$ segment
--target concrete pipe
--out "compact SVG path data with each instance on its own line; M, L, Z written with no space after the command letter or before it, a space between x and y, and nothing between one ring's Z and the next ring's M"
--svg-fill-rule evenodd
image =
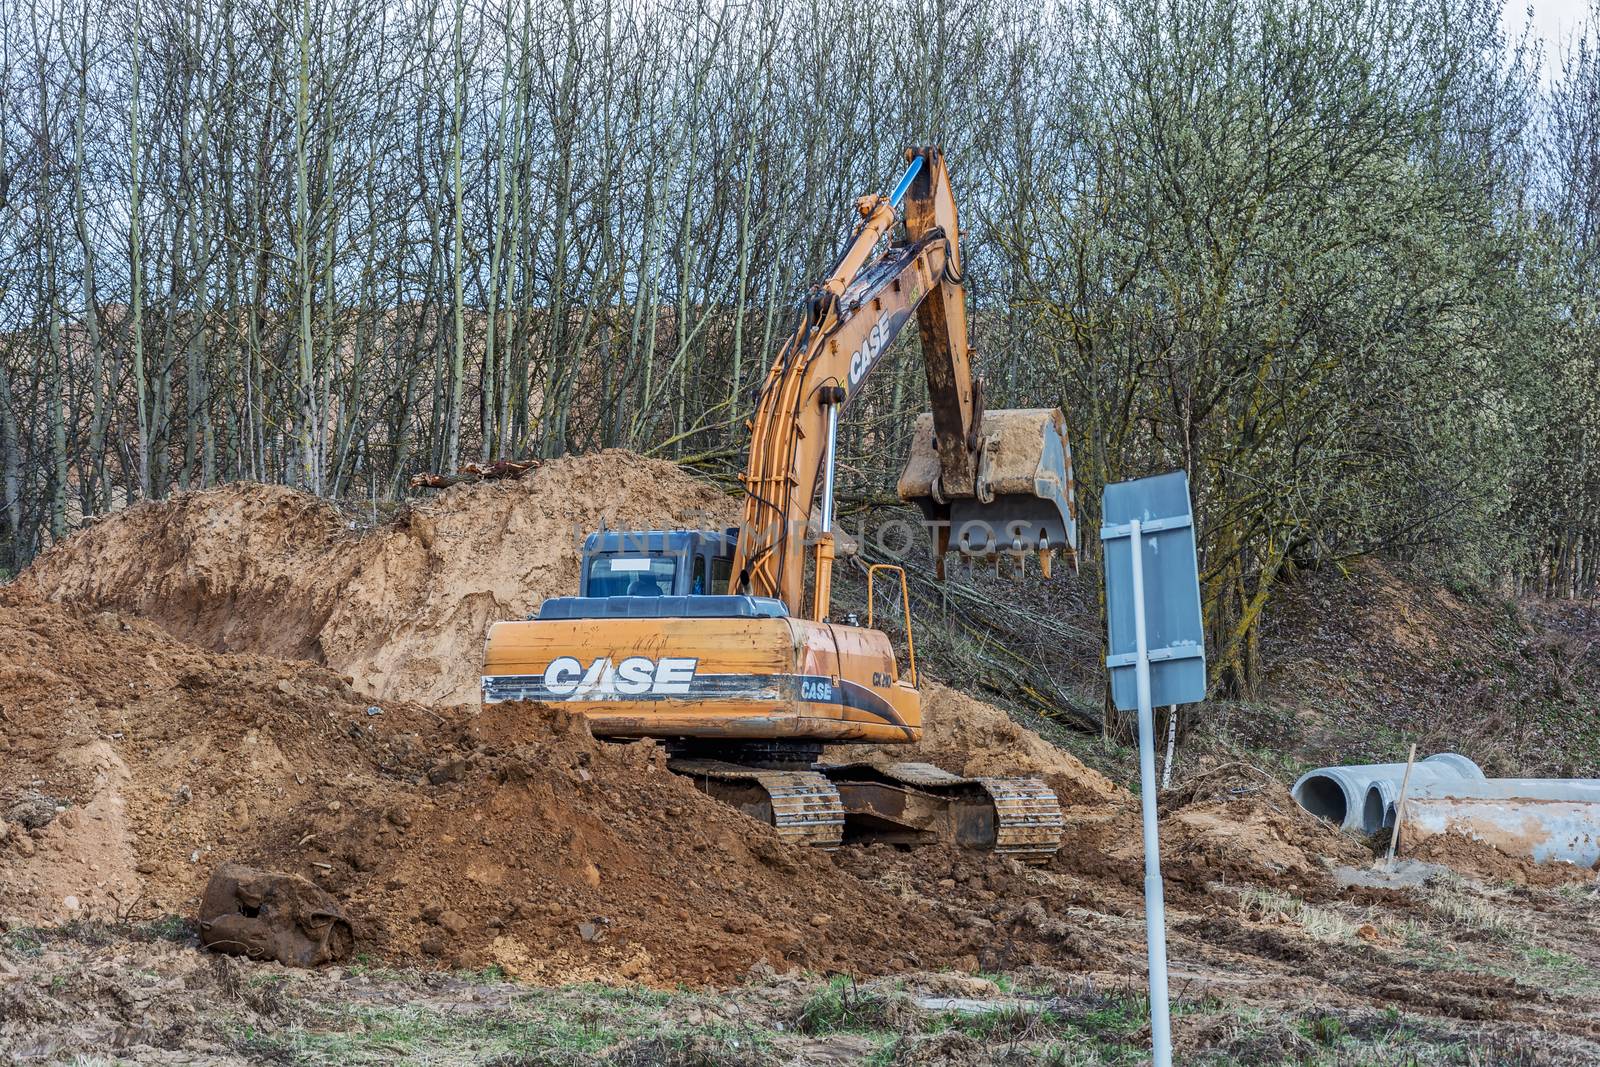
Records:
M1371 833L1382 827L1383 807L1376 809L1376 819L1369 819L1366 809L1367 792L1375 781L1393 779L1396 792L1408 766L1403 763L1341 766L1319 768L1302 775L1291 788L1291 796L1306 810L1347 830ZM1428 779L1483 779L1482 772L1473 761L1458 753L1438 753L1420 761L1413 767L1413 779L1420 772Z
M1393 826L1404 773L1399 776L1374 779L1366 790L1363 803L1361 827L1363 833L1372 833ZM1410 785L1413 791L1425 783L1461 781L1485 781L1481 770L1470 759L1455 753L1441 753L1415 764L1413 768Z
M1499 779L1475 780L1433 780L1409 790L1399 834L1403 843L1410 846L1434 834L1457 833L1492 845L1508 854L1528 857L1538 862L1565 861L1587 869L1600 864L1600 779Z

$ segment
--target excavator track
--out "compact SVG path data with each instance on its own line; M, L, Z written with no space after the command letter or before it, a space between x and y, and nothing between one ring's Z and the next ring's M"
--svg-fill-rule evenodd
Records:
M1043 863L1058 850L1064 823L1059 801L1048 785L1037 779L1015 778L978 778L977 782L993 800L996 816L996 842L993 851L1014 856L1024 863Z
M846 812L838 789L823 774L808 770L764 770L715 760L674 759L668 763L673 772L692 777L703 791L770 825L787 841L831 850L839 847L843 840Z
M898 762L885 764L824 765L821 769L843 793L847 813L868 829L858 837L912 843L922 840L948 840L963 846L1012 856L1022 862L1039 865L1057 852L1064 823L1058 799L1045 782L1030 778L967 778L927 763Z
M758 820L772 825L786 841L834 850L846 842L881 842L912 846L942 841L1010 856L1029 864L1043 863L1057 851L1064 822L1056 795L1042 780L1026 778L966 778L925 763L817 765L815 769L764 769L714 759L674 758L668 762L673 772L693 778L701 790Z

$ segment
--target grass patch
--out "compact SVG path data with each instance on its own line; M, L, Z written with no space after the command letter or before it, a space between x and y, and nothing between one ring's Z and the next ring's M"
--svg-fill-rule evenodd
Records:
M635 985L614 986L595 983L579 983L562 987L563 993L641 1008L659 1008L667 1005L682 995L671 991Z
M357 955L352 963L346 965L345 970L349 976L376 982L404 982L416 977L416 972L408 972L376 963L369 954L363 953Z
M1424 892L1423 897L1432 912L1447 928L1458 932L1468 931L1495 941L1508 942L1530 936L1536 932L1533 926L1514 909L1503 905L1495 899L1446 887Z
M1298 927L1306 934L1316 940L1328 943L1343 943L1352 940L1361 925L1334 910L1309 904L1295 896L1272 889L1248 888L1239 892L1238 901L1241 918L1250 921L1285 924Z
M237 1043L241 1053L276 1057L293 1063L312 1065L435 1062L446 1052L456 1057L469 1052L473 1059L511 1058L506 1062L591 1062L594 1056L618 1042L623 1033L602 1021L598 1012L548 1013L525 1019L501 1011L470 1015L411 1006L392 1008L363 1008L345 1012L337 1020L319 1020L320 1025L296 1026L273 1032L246 1030Z
M42 953L46 939L44 931L36 927L18 927L5 932L3 936L3 944L8 951L27 957L36 957Z
M236 1049L247 1056L308 1065L335 1064L469 1062L563 1066L600 1062L612 1051L644 1039L667 1041L671 1047L691 1050L699 1045L751 1049L760 1043L741 1028L715 1026L685 1029L669 1026L660 1014L673 995L650 991L615 990L597 985L513 992L471 1003L439 1005L427 1000L404 1005L351 1007L347 1004L313 1004L289 995L289 990L275 985L245 1002L273 1008L260 1014L296 1021L279 1029L245 1029L236 1037ZM627 1062L692 1064L697 1060L687 1055ZM501 983L493 975L478 970L464 975L485 985Z
M796 1029L802 1033L812 1035L835 1033L872 1033L898 1030L906 1012L906 1004L893 996L859 986L852 977L836 976L805 1001L794 1021Z
M162 940L178 943L188 942L195 935L188 920L176 914L168 914L147 922L139 924L134 928L134 936L136 940Z
M777 1035L763 1028L738 1026L715 1025L680 1029L635 1040L612 1051L602 1061L609 1067L767 1067L774 1059L773 1048Z

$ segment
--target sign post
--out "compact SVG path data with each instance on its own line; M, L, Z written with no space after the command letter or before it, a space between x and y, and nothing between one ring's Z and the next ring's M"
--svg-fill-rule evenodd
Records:
M1145 867L1145 903L1153 1063L1158 1067L1171 1067L1171 1045L1163 885L1160 871L1153 705L1198 702L1204 698L1206 676L1194 530L1186 474L1181 471L1105 487L1101 537L1104 549L1109 650L1107 661L1116 709L1137 711Z

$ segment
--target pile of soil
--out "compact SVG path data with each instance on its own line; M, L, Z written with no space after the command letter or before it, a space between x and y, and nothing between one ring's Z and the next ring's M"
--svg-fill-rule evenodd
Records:
M670 463L612 450L549 461L519 479L457 485L411 508L392 522L363 531L326 502L291 488L241 483L132 507L108 517L41 556L16 582L18 592L43 599L137 614L204 648L311 660L349 677L366 696L441 704L476 704L484 637L492 621L523 617L547 596L575 593L583 537L603 524L613 528L722 527L737 521L735 501Z
M1264 771L1244 763L1228 763L1209 769L1180 782L1160 798L1164 869L1173 879L1200 891L1211 885L1268 885L1293 891L1332 887L1330 868L1339 863L1359 864L1372 858L1362 844L1299 807L1283 784Z
M1372 857L1359 842L1335 830L1294 803L1285 786L1264 773L1237 763L1199 774L1163 793L1158 809L1162 864L1170 898L1200 903L1220 892L1248 886L1270 886L1292 892L1316 894L1335 891L1331 870L1336 864L1362 864ZM1121 887L1128 895L1143 892L1143 841L1139 798L1121 791L1104 805L1067 809L1066 829L1060 851L1051 862L1051 870L1070 873L1097 885ZM1098 889L1099 902L1131 898L1110 896Z
M1528 886L1557 886L1570 883L1594 883L1596 873L1565 862L1538 863L1525 856L1514 856L1500 850L1493 845L1459 833L1432 834L1414 843L1402 840L1401 854L1408 858L1447 866L1460 873L1488 882L1497 882Z
M441 717L404 701L373 705L355 693L348 679L316 665L251 655L221 655L183 644L150 622L109 613L77 612L8 594L0 602L0 820L0 917L27 922L193 911L212 868L279 824L283 812L297 805L332 803L352 783L385 775L404 782L432 757L430 737L438 732Z
M466 724L420 785L370 789L334 814L310 805L293 809L263 847L264 856L282 865L300 856L325 865L321 882L347 903L356 924L392 958L442 958L458 966L498 965L517 977L549 982L618 977L653 983L700 982L739 976L758 963L823 971L875 972L946 965L977 950L976 934L939 922L931 906L897 899L872 884L843 874L826 852L785 844L773 830L698 792L691 781L668 771L664 749L649 741L622 745L595 741L581 717L538 705L495 705Z
M32 601L11 591L0 602L0 811L10 813L0 849L0 918L8 925L193 913L212 868L228 860L304 875L334 894L354 921L358 951L391 960L501 966L519 976L555 981L610 977L661 983L731 980L758 963L860 973L978 964L995 923L1021 923L1009 939L1014 958L1063 962L1082 952L1037 916L1049 885L1011 861L938 849L911 857L886 849L882 869L916 873L922 892L857 876L826 853L786 844L770 829L703 795L666 769L663 750L651 742L617 745L595 741L581 718L534 705L495 705L482 715L394 701L371 704L343 677L316 665L200 650L144 620ZM962 876L958 889L943 893L941 867Z

